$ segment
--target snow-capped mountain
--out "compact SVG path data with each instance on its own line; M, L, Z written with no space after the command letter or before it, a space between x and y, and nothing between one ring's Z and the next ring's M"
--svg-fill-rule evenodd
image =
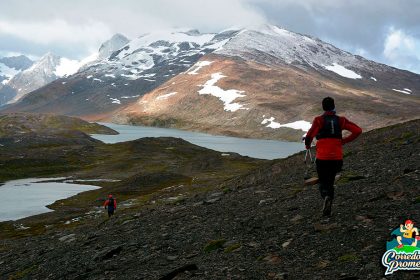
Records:
M98 54L98 59L102 60L103 59L107 59L114 51L118 50L129 42L129 41L130 40L123 35L118 33L114 35L100 46Z
M86 73L91 73L93 77L100 79L103 78L115 78L112 76L117 76L127 80L135 80L141 78L147 78L152 81L156 73L150 73L149 69L157 69L166 66L174 65L183 68L191 66L199 57L218 48L220 39L215 38L215 34L202 34L195 30L190 31L177 31L157 32L149 34L145 34L133 40L122 46L117 51L109 51L108 49L111 45L115 46L123 42L125 37L122 38L119 34L113 36L111 40L104 43L99 50L98 59L91 63L89 69L84 69ZM173 73L167 73L168 76L174 76L177 72ZM106 54L111 54L105 59L101 59Z
M27 93L39 88L51 82L57 78L57 70L61 63L61 58L51 53L47 53L32 65L32 66L25 70L17 73L6 83L4 85L0 92L1 93L6 90L13 91L15 92L14 96L9 100L6 100L6 102L14 102L18 100Z
M8 76L1 81L3 85L0 89L0 105L8 103L13 103L19 100L27 94L44 86L55 80L73 75L84 67L92 63L97 63L117 50L128 42L127 38L120 34L116 34L110 39L103 43L100 48L98 53L92 55L80 61L66 58L58 56L50 52L41 57L38 61L29 63L23 59L27 57L18 57L14 59L7 58L0 60L0 71L4 71ZM7 65L14 65L15 69L10 70L11 68L2 67L3 60L8 63ZM1 72L0 73L1 80Z
M11 78L21 71L22 71L30 67L33 63L34 62L27 57L23 55L18 56L4 57L0 58L0 81L2 84L6 84Z
M30 67L33 63L33 61L24 55L18 55L20 56L16 56L4 57L0 58L0 63L10 68L14 68L16 70L24 70Z
M67 95L72 96L66 100L66 108L72 111L73 116L88 112L94 115L116 109L121 105L130 103L141 95L153 89L192 66L200 57L217 49L229 36L232 32L217 34L202 34L195 30L185 31L177 30L145 34L129 42L116 51L110 51L109 46L116 46L124 41L120 35L113 36L110 41L104 43L97 54L90 58L90 62L86 63L73 75L56 81L41 89L44 94L54 94L49 89L60 87L61 98ZM42 102L62 102L56 98L48 99L41 98ZM113 53L106 59L101 59L101 52ZM34 104L30 99L36 97L32 96L22 102ZM33 95L38 95L41 91L35 91ZM68 103L69 99L73 102L72 106ZM37 104L38 110L44 110ZM55 104L59 108L63 107L59 104Z
M315 111L320 111L319 100L328 95L336 97L348 113L355 116L360 123L368 129L406 119L418 117L420 86L420 75L374 62L341 50L316 38L296 33L274 26L263 25L244 29L232 29L213 34L203 34L195 30L174 30L145 34L124 44L125 39L118 35L103 44L94 60L82 67L75 74L58 80L30 94L16 105L8 107L3 111L31 111L78 115L91 120L103 119L124 122L169 126L227 134L272 138L290 138L306 129ZM107 47L123 45L113 52ZM102 58L106 54L111 54L106 58Z

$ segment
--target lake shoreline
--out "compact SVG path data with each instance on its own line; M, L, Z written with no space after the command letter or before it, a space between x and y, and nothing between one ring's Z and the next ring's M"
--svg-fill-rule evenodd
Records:
M111 135L91 134L92 137L105 143L119 143L146 137L170 137L181 138L193 144L223 153L238 153L239 155L252 157L254 158L271 160L280 158L284 158L304 150L303 144L299 142L293 142L274 140L243 138L218 135L213 135L200 132L194 132L170 128L165 128L127 125L108 123L99 123L118 132L118 135Z
M3 202L3 206L0 210L0 222L14 221L54 211L54 210L47 206L55 203L59 200L66 199L84 192L87 191L99 189L99 186L70 183L65 183L63 178L28 178L24 179L13 180L5 182L0 190L0 197L7 197L7 201Z

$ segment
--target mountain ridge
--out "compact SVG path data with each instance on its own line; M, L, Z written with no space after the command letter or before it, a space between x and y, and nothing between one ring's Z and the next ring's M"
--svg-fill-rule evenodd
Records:
M3 108L2 112L27 111L66 114L92 120L108 120L129 123L174 127L249 137L255 136L273 139L296 139L305 131L281 126L297 122L310 122L315 114L320 113L318 104L324 96L332 95L350 117L363 115L361 122L366 130L418 117L418 110L420 90L420 75L379 64L341 50L318 39L295 33L270 25L264 25L256 29L226 30L216 34L203 34L196 31L166 31L145 34L129 42L111 54L108 59L94 61L73 75L56 81L31 93L18 103ZM204 90L223 90L224 98L235 90L238 94L250 92L247 98L259 109L253 112L253 119L247 119L245 112L233 112L229 117L223 108L212 100L210 91L207 98L200 101L201 108L219 106L217 115L204 116L193 105L195 90L211 80L212 74L216 75L216 70L207 76L185 75L192 67L198 69L215 69L228 78L218 77L211 86ZM155 95L166 88L171 89L167 94L177 92L192 99L184 99L183 104L173 104L161 115L148 108L144 103L146 96ZM223 119L241 118L241 122L236 122L237 128L222 123ZM217 63L223 65L224 61L230 66L229 72L224 73ZM136 103L150 113L147 117L143 112L135 112ZM171 85L182 79L187 81L181 89ZM214 57L218 57L211 66L199 66ZM358 109L357 102L362 103L365 111ZM269 107L268 117L261 107ZM269 78L265 79L260 73L270 73ZM239 132L239 126L252 132ZM372 125L371 117L380 120ZM228 83L229 89L217 85ZM252 120L260 113L258 123ZM200 124L187 125L201 119ZM192 117L180 117L184 112ZM258 78L259 85L252 82ZM289 109L280 103L289 104ZM308 101L306 109L303 100ZM235 79L240 75L244 80ZM168 99L175 98L174 93ZM224 118L215 119L219 115ZM124 112L131 112L124 116Z

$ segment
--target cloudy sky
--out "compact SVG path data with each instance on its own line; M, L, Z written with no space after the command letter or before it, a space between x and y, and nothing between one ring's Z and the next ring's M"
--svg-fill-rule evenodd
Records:
M37 57L49 51L74 59L82 59L97 50L102 42L111 37L114 33L119 32L131 38L150 31L171 28L196 28L203 32L217 32L233 26L246 26L250 24L271 23L295 32L312 35L346 50L376 61L420 73L420 0L247 0L114 0L0 0L0 56L17 53L21 53Z

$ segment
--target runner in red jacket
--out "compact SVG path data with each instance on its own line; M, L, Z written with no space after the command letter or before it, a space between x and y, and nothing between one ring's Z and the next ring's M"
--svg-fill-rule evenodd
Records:
M117 203L115 198L110 194L109 194L108 198L105 202L104 204L104 208L108 210L108 217L111 217L114 213L117 207Z
M337 172L341 171L343 163L343 158L342 145L354 140L362 133L362 129L358 126L345 118L337 116L335 112L335 107L334 100L330 97L325 97L322 102L324 114L315 118L310 129L307 134L305 140L306 149L310 149L311 143L314 137L317 137L316 150L316 165L319 181L319 187L321 196L324 200L323 213L324 216L330 216L332 203L334 196L334 182ZM342 130L347 130L352 133L343 139L342 135Z

